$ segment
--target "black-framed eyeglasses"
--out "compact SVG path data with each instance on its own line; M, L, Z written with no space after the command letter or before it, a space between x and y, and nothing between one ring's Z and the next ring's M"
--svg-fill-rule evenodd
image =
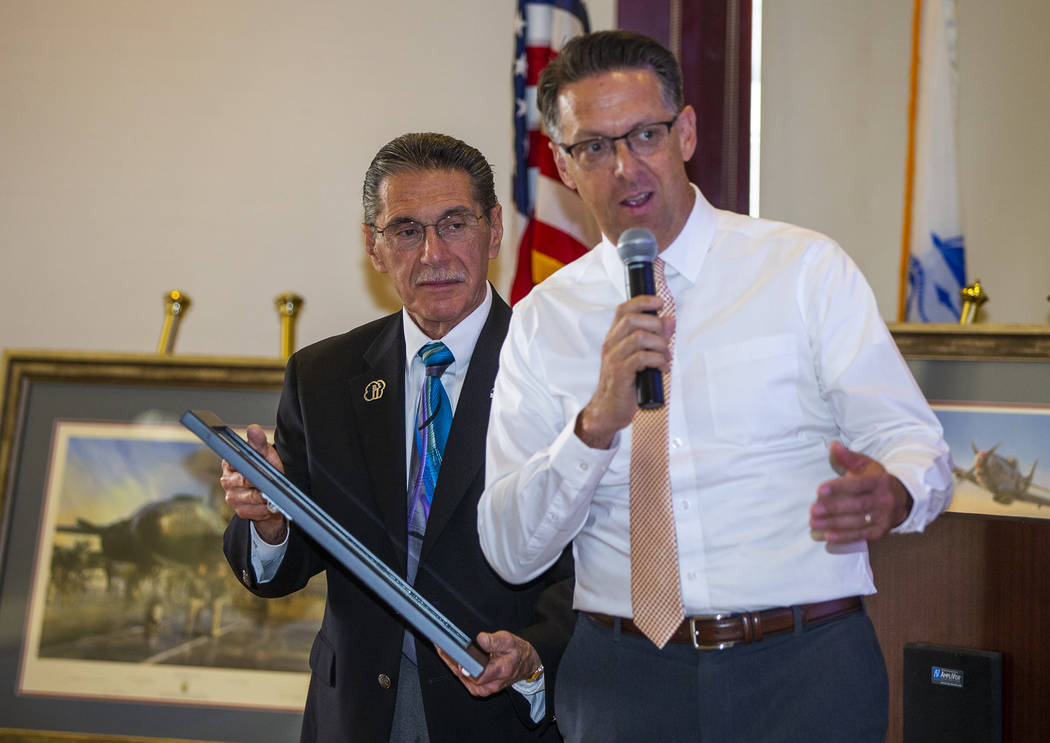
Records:
M375 224L370 225L377 234L385 238L390 245L397 250L406 251L413 250L423 243L427 227L434 227L439 238L449 244L458 244L467 240L475 234L478 223L485 217L484 213L477 215L464 211L446 215L435 223L425 224L412 220L397 220L380 229Z
M615 143L620 140L624 141L627 147L633 154L644 157L655 154L660 151L667 141L671 130L681 112L668 121L647 123L637 126L625 134L613 137L597 137L588 139L569 145L559 143L559 147L570 156L583 168L588 170L601 168L610 164L615 159Z

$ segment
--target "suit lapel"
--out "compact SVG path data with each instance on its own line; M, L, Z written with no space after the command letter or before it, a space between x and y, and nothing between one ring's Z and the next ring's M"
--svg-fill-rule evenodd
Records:
M425 558L484 465L485 441L491 402L491 392L498 367L499 352L506 334L511 312L505 302L493 291L493 300L489 315L476 344L460 394L448 440L421 551L421 563Z
M364 453L364 465L368 471L377 510L399 558L398 569L404 574L405 562L407 511L406 497L407 487L405 468L404 336L401 313L390 315L390 322L364 353L366 371L350 378L349 383L354 415L353 425L358 432ZM377 382L385 385L378 397Z

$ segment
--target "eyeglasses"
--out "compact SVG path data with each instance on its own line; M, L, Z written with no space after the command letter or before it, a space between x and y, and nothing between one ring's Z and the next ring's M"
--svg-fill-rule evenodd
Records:
M475 234L478 222L486 215L477 215L467 212L457 212L446 216L432 224L423 224L413 220L397 221L382 228L370 225L378 235L383 236L394 249L402 251L414 250L423 243L427 227L434 227L439 238L450 245L462 244Z
M643 124L622 135L614 137L596 137L569 145L559 143L559 147L576 160L580 167L586 170L602 168L610 164L615 156L615 143L622 139L633 154L644 157L656 154L665 144L672 128L681 112L673 118L668 121Z

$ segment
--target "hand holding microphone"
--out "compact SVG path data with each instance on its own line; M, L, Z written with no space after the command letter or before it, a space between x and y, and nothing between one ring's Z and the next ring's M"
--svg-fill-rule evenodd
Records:
M649 409L662 407L665 399L662 374L670 369L669 342L673 329L673 319L657 316L663 301L656 295L653 262L658 250L656 240L650 230L633 228L623 232L618 242L619 255L625 264L629 299L618 307L602 347L602 359L597 387L591 399L577 415L574 431L579 439L592 448L604 449L611 446L617 432L631 424L640 407Z
M650 230L642 228L629 228L622 233L618 241L618 253L625 266L628 294L631 298L641 295L656 295L653 272L653 261L658 253L658 248L655 237ZM636 374L636 387L638 407L642 409L654 409L662 407L664 403L664 395L662 374L658 369L646 368ZM654 310L648 314L657 314Z

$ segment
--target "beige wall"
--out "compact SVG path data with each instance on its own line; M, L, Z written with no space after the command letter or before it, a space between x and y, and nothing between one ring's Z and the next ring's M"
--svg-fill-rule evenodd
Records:
M375 150L396 133L433 129L465 138L491 157L502 202L510 204L511 142L509 80L513 2L408 0L398 4L342 1L175 0L0 0L0 347L153 351L161 328L164 292L179 287L195 300L180 330L177 352L275 355L280 335L272 298L283 290L300 292L307 302L298 325L300 346L355 325L397 306L362 258L359 197L361 175ZM765 0L762 212L820 229L839 239L870 277L887 319L895 312L904 148L909 1ZM1046 322L1050 284L1046 127L1050 103L1045 81L1050 5L1039 0L960 0L962 196L971 275L981 276L990 291L989 320ZM513 272L515 244L509 239L491 277L505 292ZM613 27L616 0L589 0L593 27Z
M499 196L509 211L512 163L511 72L515 2L486 0L371 2L345 0L90 0L0 0L0 347L154 351L163 322L163 294L177 287L194 302L182 323L175 351L182 353L277 355L280 329L272 298L284 291L297 291L307 300L297 328L300 345L337 333L399 306L365 261L359 225L361 177L376 149L398 133L429 130L448 132L477 146L493 162ZM514 245L505 240L504 253L490 275L500 289L508 288L513 270ZM614 25L614 0L590 0L592 26L605 29Z
M872 283L884 318L896 318L904 181L911 0L764 0L761 209L763 216L799 223L829 233L850 252ZM958 0L959 98L958 143L961 205L969 279L980 278L991 298L984 308L984 318L991 322L1050 322L1050 208L1050 148L1046 131L1050 113L1050 46L1046 43L1050 6L1046 0Z

